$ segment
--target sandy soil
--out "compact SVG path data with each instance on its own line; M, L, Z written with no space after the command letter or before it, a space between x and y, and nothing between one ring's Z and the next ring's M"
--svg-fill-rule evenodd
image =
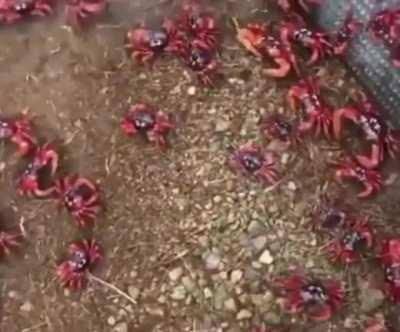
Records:
M262 188L256 183L238 178L225 164L233 148L251 140L267 146L267 142L260 136L258 123L263 114L279 109L292 117L283 99L288 87L295 79L291 77L278 82L264 77L260 74L261 64L246 53L234 42L230 16L236 16L242 21L263 15L264 1L221 1L216 3L224 36L220 54L222 79L213 90L200 88L180 62L167 57L158 60L151 71L131 64L123 49L124 35L129 27L144 20L152 24L173 8L170 1L158 7L156 1L112 1L108 15L85 31L75 32L65 26L62 11L53 18L27 22L0 31L0 65L1 113L12 117L28 107L41 142L53 142L62 157L60 174L77 173L96 181L101 189L105 209L92 229L82 232L75 227L66 213L58 211L54 202L21 198L16 194L15 182L26 162L14 158L8 145L1 145L0 180L1 213L5 227L14 227L23 221L27 235L19 251L2 261L0 267L1 293L1 331L117 332L184 331L249 331L262 323L291 326L292 331L359 331L366 318L377 311L396 314L396 308L378 297L378 303L365 309L361 286L368 275L377 273L371 257L354 267L345 270L329 263L321 248L328 240L311 232L308 225L310 206L325 192L343 197L358 210L369 213L379 231L396 232L400 210L397 180L375 199L360 203L354 196L358 188L337 186L332 180L332 171L326 163L342 154L339 146L331 142L306 139L299 147L277 155L282 181L274 190ZM281 311L268 281L295 266L301 266L313 273L335 276L346 283L348 294L346 305L333 321L325 324L308 324ZM92 235L101 243L106 258L95 274L129 294L138 304L133 304L93 280L83 292L73 293L62 289L55 278L55 266L71 241ZM140 100L152 102L173 118L177 128L169 137L170 148L164 153L140 139L126 139L119 130L119 121L130 105ZM327 99L336 106L342 104L356 85L340 63L334 61L311 71L322 75ZM267 265L259 260L266 250L274 260ZM388 177L396 168L389 165L384 174Z

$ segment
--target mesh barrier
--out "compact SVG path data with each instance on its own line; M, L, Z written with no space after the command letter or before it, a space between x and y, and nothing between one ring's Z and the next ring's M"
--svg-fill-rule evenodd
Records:
M400 69L394 68L391 62L389 52L383 45L376 41L372 40L368 32L363 31L354 39L349 48L346 58L346 62L359 81L377 101L393 125L400 128ZM319 26L328 31L339 28L350 8L352 9L355 19L366 24L371 15L385 8L400 8L400 0L322 0L322 4L317 13L316 18Z

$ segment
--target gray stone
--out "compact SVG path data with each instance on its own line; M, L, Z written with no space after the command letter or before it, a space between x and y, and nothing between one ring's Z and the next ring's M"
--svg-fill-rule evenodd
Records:
M184 286L182 285L177 285L173 290L170 296L173 300L181 300L185 299L186 295L186 290Z
M251 240L251 243L254 248L256 251L260 251L264 249L267 243L267 237L265 236L259 236Z

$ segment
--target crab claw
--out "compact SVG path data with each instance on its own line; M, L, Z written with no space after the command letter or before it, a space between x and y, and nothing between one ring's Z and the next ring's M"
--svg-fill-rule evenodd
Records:
M266 75L271 77L280 78L286 77L290 71L292 67L291 63L289 61L282 57L278 58L274 58L274 62L279 66L278 68L274 68L264 69L263 72Z
M0 254L3 255L1 254L9 255L11 252L11 250L19 246L19 241L20 235L12 234L2 231L0 231Z
M355 159L351 157L346 157L343 161L334 164L337 168L335 174L335 178L338 182L342 183L344 178L350 178L354 179L358 181L364 186L364 190L360 192L357 196L359 198L366 198L377 192L382 188L383 184L382 178L380 173L376 170L370 170L365 168L361 165Z
M333 113L333 131L336 139L339 140L341 137L343 127L343 123L342 123L344 119L348 119L352 121L352 122L356 124L359 122L360 112L357 108L349 107L346 107L335 110Z
M19 188L19 193L22 195L26 194L29 195L33 195L40 198L48 197L54 193L55 189L53 185L46 189L41 189L41 173L49 167L50 173L50 177L53 178L58 168L58 155L56 151L51 148L49 144L47 144L42 147L37 149L34 155L33 159L24 172L19 180L18 186Z

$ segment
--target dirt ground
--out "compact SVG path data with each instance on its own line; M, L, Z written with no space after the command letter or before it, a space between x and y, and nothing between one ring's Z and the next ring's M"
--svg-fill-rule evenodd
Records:
M65 212L59 212L54 201L35 200L18 197L15 188L16 179L26 163L14 158L8 145L0 145L0 209L5 228L14 227L22 222L26 229L26 237L18 253L2 260L0 267L1 331L116 332L184 332L250 331L263 323L279 326L290 326L292 331L360 331L365 319L379 311L398 318L399 309L377 296L374 303L365 303L374 296L361 288L367 277L379 273L371 264L372 257L346 270L330 263L321 249L327 239L311 233L308 225L310 208L323 192L342 197L356 209L370 215L378 231L391 233L399 230L399 182L394 178L396 167L388 165L383 174L394 182L374 199L362 203L355 199L356 187L335 185L327 161L337 158L342 152L338 144L321 140L307 140L295 149L277 155L282 182L272 190L239 178L227 168L226 160L233 148L250 141L268 145L259 134L259 119L264 114L278 109L292 117L283 99L288 87L295 80L292 76L279 82L261 76L261 64L237 46L229 18L236 15L242 23L251 18L267 15L265 1L214 1L224 31L220 57L222 78L214 89L201 89L179 61L166 57L157 60L152 71L136 66L127 58L123 45L126 29L143 20L152 24L174 8L170 1L114 0L104 18L84 31L76 32L65 26L62 11L52 18L26 22L0 31L0 66L1 114L16 115L28 107L41 142L51 141L62 155L60 174L77 173L96 181L101 189L105 209L93 228L84 232L77 229ZM346 284L346 305L332 321L324 324L308 324L281 311L269 281L294 267L302 267L311 273L335 276ZM83 291L75 293L62 289L55 278L55 267L71 241L93 235L101 244L106 258L94 274L130 295L138 304L131 303L94 280ZM169 137L170 148L163 152L139 139L126 139L119 130L119 121L131 104L138 101L149 101L172 116L176 129ZM335 106L343 104L355 84L340 62L332 61L311 71L323 77L327 99ZM271 257L269 263L259 257L269 253Z

